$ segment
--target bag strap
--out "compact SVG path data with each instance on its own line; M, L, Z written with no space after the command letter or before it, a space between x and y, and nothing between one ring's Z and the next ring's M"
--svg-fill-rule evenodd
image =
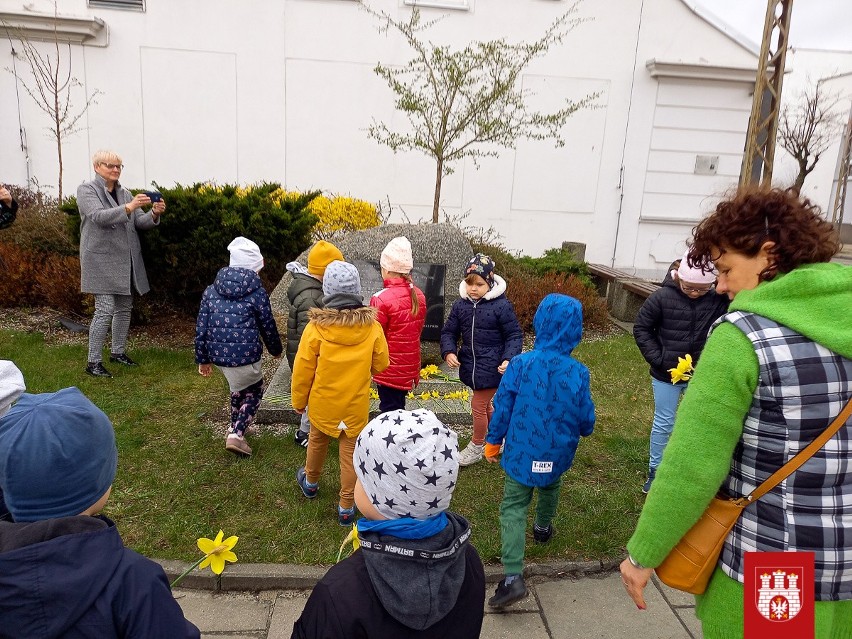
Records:
M748 503L755 501L775 487L801 466L820 449L838 432L852 413L852 400L850 400L824 432L817 437L804 449L797 454L783 466L768 478L749 495L743 499Z

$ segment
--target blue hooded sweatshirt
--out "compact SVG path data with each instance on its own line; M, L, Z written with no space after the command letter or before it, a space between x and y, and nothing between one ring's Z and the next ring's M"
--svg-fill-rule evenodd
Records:
M523 485L540 487L552 484L571 466L580 437L592 435L595 421L595 411L590 392L589 370L570 355L582 337L582 307L578 300L562 294L548 294L541 303L534 316L535 342L533 350L512 358L494 398L494 413L490 422L486 442L490 444L505 443L501 464L508 476Z

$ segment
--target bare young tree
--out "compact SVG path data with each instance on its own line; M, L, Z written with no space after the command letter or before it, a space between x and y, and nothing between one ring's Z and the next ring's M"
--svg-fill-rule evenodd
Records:
M562 42L568 33L585 20L575 16L578 3L553 22L536 42L511 44L502 39L483 42L475 41L458 50L434 44L421 36L436 20L422 22L419 10L413 7L409 21L397 21L383 11L376 11L361 1L362 7L380 21L379 32L395 29L403 36L415 55L402 67L377 64L373 71L385 80L396 96L395 107L406 115L411 128L404 132L393 130L384 123L374 121L367 131L370 137L396 151L418 150L436 161L436 171L432 221L438 223L442 179L453 172L453 165L464 158L471 157L476 167L478 158L499 155L495 147L514 148L517 139L552 140L558 148L566 144L561 131L568 118L578 110L590 106L598 94L587 95L575 102L567 99L561 108L551 113L543 113L529 108L527 101L531 92L520 87L521 74L533 60L546 54L551 47Z
M826 90L822 82L818 81L800 92L794 102L784 105L779 118L778 135L778 142L798 163L798 173L791 188L799 193L808 175L813 171L823 153L842 133L844 122L844 115L841 108L842 96L838 93L833 93Z
M51 124L48 130L51 137L55 140L58 163L58 198L61 205L63 198L63 166L62 143L67 136L79 130L78 123L90 106L96 102L96 98L101 92L96 89L86 96L82 107L75 110L72 105L72 91L84 88L81 82L72 75L72 59L70 42L61 43L58 31L58 8L54 1L54 21L53 38L47 43L52 52L44 52L37 47L22 29L3 24L10 42L14 39L20 44L20 53L12 46L12 56L23 56L32 73L32 81L25 80L7 66L6 71L13 73L37 106L50 118Z

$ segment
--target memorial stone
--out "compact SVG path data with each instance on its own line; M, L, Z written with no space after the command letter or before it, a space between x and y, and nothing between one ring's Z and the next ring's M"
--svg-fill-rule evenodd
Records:
M361 277L365 305L369 303L369 297L383 287L378 262L380 254L390 240L403 235L411 242L415 265L412 277L427 298L427 321L421 339L421 353L424 365L441 363L439 346L440 332L454 302L459 299L459 284L463 278L464 269L473 252L468 241L457 227L447 224L388 224L348 234L332 242L342 251L346 261L355 264ZM298 423L299 417L287 403L276 399L289 396L291 371L283 357L266 393L257 416L258 422L275 423ZM412 409L422 405L433 410L447 423L469 423L469 402L450 400L438 403L410 401ZM286 330L288 309L286 293L292 280L292 274L287 271L269 297L280 330ZM427 391L450 392L463 389L462 385L429 380L420 384L415 393ZM307 250L295 259L302 264L307 265ZM454 376L456 371L444 370Z

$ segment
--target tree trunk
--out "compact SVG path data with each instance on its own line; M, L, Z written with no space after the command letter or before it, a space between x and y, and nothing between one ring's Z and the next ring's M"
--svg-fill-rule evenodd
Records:
M440 157L437 161L436 179L434 197L433 207L432 222L437 224L439 221L439 207L443 173L443 159Z
M799 166L799 170L794 182L790 189L796 193L794 194L799 195L803 186L808 173L806 165L807 160L803 161L799 160L798 162Z
M59 131L57 131L57 142L58 164L58 199L60 206L63 201L63 188L62 184L63 180L63 164L61 140L59 136Z

